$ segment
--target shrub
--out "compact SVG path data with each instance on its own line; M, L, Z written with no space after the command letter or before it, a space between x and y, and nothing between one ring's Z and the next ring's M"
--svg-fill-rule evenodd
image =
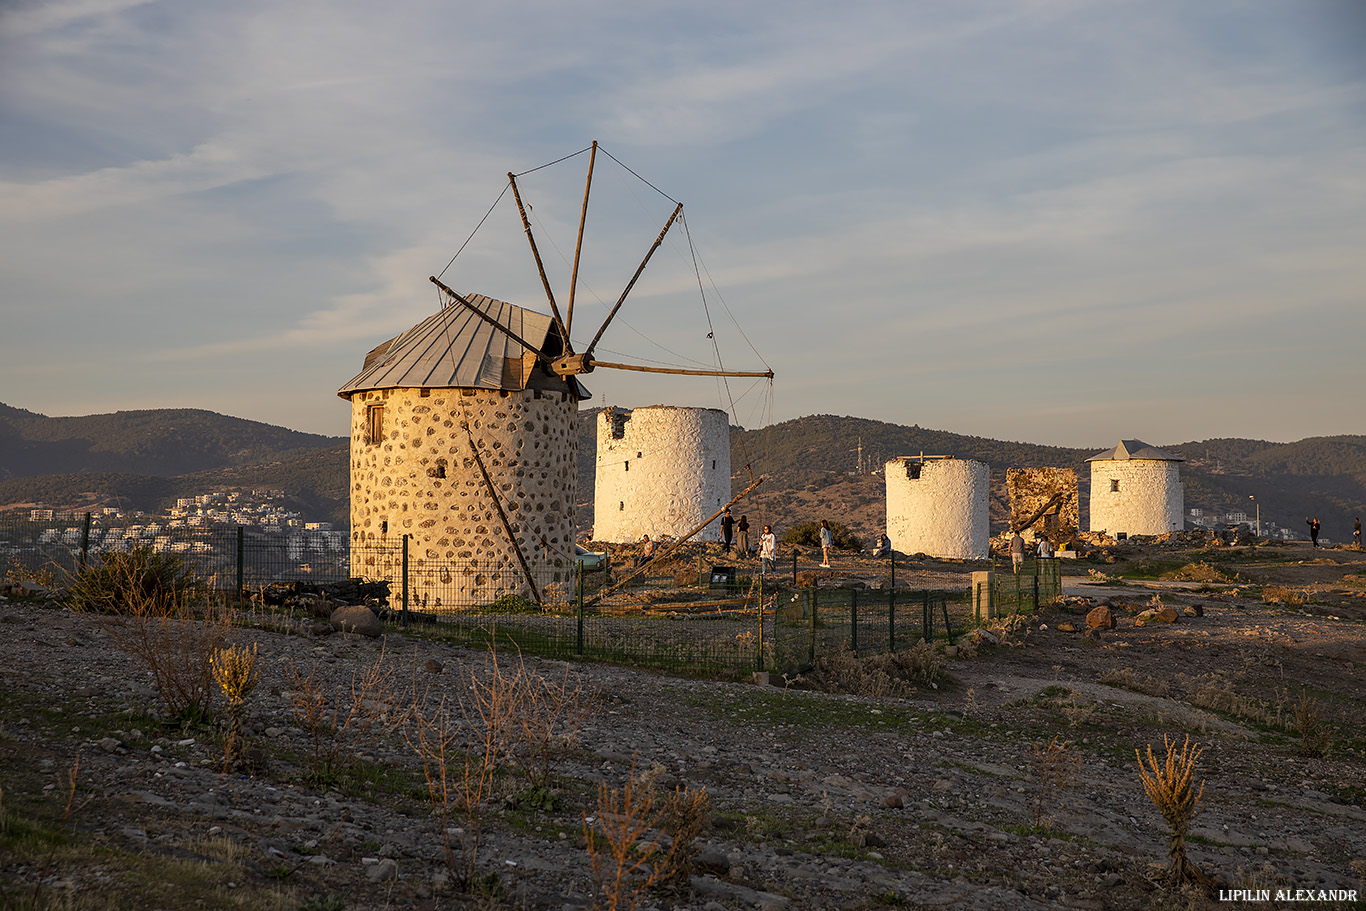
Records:
M810 520L790 527L782 536L782 543L789 545L813 547L820 547L820 520ZM843 524L831 521L829 523L834 547L838 549L859 551L863 549L863 541Z
M150 611L163 613L186 601L201 598L206 594L206 586L198 577L194 567L177 554L159 552L143 545L124 552L109 552L101 555L97 564L88 567L75 575L67 591L73 608L104 613L128 613L132 611Z
M1203 750L1187 736L1180 748L1164 735L1165 760L1159 761L1149 744L1146 756L1135 750L1141 780L1146 793L1159 810L1170 829L1168 878L1178 887L1190 884L1208 890L1211 882L1185 855L1185 840L1191 825L1201 806L1204 787L1202 780L1197 787L1194 781L1194 768Z

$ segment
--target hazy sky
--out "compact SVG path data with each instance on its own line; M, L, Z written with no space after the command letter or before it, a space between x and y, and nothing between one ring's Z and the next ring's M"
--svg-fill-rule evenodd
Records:
M346 434L349 410L334 391L360 370L365 352L440 306L428 276L442 271L517 173L588 147L592 140L686 209L598 348L599 358L693 366L720 358L728 369L775 369L776 383L668 378L601 370L585 378L596 403L723 406L748 428L813 413L850 415L1005 439L1106 448L1126 436L1161 444L1229 435L1279 440L1366 430L1366 5L1354 0L1124 0L748 2L743 0L483 2L12 0L0 5L0 401L56 416L156 407L198 407L317 433ZM600 153L572 332L583 347L663 224L673 204ZM548 310L511 197L506 196L443 276L450 286ZM520 179L560 302L564 302L588 157L583 155ZM688 239L703 269L704 308Z

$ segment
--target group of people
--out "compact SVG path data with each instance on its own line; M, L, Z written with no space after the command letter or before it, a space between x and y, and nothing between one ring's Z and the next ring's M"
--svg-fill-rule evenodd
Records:
M1306 517L1306 524L1308 524L1312 547L1317 548L1320 529L1320 520L1316 517ZM1362 544L1361 537L1361 522L1359 517L1354 517L1353 532L1353 545L1360 548Z
M1026 543L1020 532L1016 531L1010 540L1009 551L1011 557L1013 572L1020 573L1026 552ZM1037 548L1037 556L1044 559L1055 557L1054 547L1048 537L1040 535L1038 539Z
M730 508L726 507L720 520L721 538L724 553L730 554L733 536L738 532L738 538L734 541L740 556L748 556L751 552L749 533L750 526L746 515L741 515L737 523L733 517ZM759 539L759 553L762 573L767 574L776 572L776 558L777 542L771 526L765 525Z

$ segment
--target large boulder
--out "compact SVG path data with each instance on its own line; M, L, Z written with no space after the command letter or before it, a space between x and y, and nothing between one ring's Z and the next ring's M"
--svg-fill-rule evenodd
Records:
M1116 625L1114 614L1108 606L1101 605L1091 610L1086 617L1087 627L1093 629L1114 629Z
M382 626L379 619L373 611L362 605L338 607L330 616L330 622L335 629L345 633L354 633L373 638L379 637L382 633Z

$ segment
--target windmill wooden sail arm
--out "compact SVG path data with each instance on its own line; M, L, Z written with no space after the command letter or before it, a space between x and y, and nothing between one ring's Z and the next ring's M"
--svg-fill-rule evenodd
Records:
M560 331L563 345L563 355L573 354L567 325L561 315L533 234L532 228L516 182L516 175L509 171L508 178L530 247L556 324Z

